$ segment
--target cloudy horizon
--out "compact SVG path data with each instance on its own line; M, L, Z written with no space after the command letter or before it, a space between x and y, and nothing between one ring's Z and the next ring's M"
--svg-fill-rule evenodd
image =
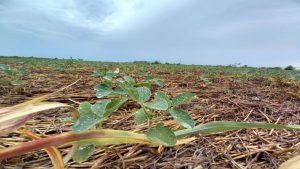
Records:
M226 65L238 63L253 66L282 66L293 65L300 68L300 0L254 0L250 1L242 0L228 0L222 1L210 0L155 0L151 1L133 0L64 0L60 1L50 0L33 0L29 1L23 0L0 0L0 56L26 56L67 58L72 57L90 60L122 62L135 61L157 61L175 63L207 65Z

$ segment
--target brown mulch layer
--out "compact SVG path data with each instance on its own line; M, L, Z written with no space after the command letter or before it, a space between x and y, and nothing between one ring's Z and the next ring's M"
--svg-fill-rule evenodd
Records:
M92 157L80 164L71 161L67 164L67 168L173 168L192 168L199 167L215 169L224 169L231 168L244 169L277 168L284 161L296 155L299 151L300 131L254 129L256 130L244 130L206 135L194 135L198 138L190 144L169 148L164 148L162 152L158 154L158 149L141 145L117 145L110 146L105 149L99 148L95 151ZM300 99L295 93L299 90L299 86L277 83L270 83L267 79L259 78L246 81L238 81L232 77L226 76L210 79L213 83L207 86L197 78L202 72L196 72L193 77L188 77L181 73L171 75L166 72L155 72L165 78L165 86L162 90L172 95L185 91L196 93L199 98L181 107L190 112L197 124L220 120L235 121L254 121L284 124L300 124ZM48 100L62 102L77 106L79 102L87 101L92 102L97 101L93 87L99 82L99 78L91 77L92 68L88 68L68 73L58 73L51 70L35 70L30 73L32 77L23 79L24 84L20 86L0 85L0 107L17 104L41 95L50 93L81 78L79 82ZM58 109L45 112L37 115L24 126L37 134L44 136L48 136L70 131L70 126L62 122L63 118L69 117L70 113L65 109ZM107 128L140 131L145 130L147 126L135 126L133 120L133 113L137 108L136 104L128 102L103 125ZM40 150L32 153L2 161L2 167L7 168L34 168L41 167L48 168L52 166L48 156L44 151ZM0 137L0 148L16 145L29 140L27 137L14 133ZM63 155L67 154L70 147L63 146L59 147ZM178 127L170 117L164 118L174 128Z

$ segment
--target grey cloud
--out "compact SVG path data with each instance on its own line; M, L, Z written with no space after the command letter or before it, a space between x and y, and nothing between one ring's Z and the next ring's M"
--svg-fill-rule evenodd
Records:
M129 1L123 0L105 0L101 1L95 0L69 0L61 1L47 0L43 1L35 0L30 1L20 0L1 0L0 5L0 35L4 40L0 40L0 55L30 55L53 57L63 56L67 57L72 56L93 60L131 61L136 60L155 60L186 63L191 64L227 64L238 63L262 66L283 66L287 64L300 64L299 50L300 40L300 6L296 0L254 0L250 1L232 0L221 1L213 0L188 0L184 1L176 0L168 0L164 1L156 0L151 1L133 0Z

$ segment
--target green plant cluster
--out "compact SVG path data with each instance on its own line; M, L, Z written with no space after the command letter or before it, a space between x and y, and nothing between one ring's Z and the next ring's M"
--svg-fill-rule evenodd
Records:
M179 108L180 105L197 97L192 93L182 93L175 96L171 99L165 92L160 91L152 92L150 89L151 85L155 84L163 88L163 83L162 79L151 77L149 77L142 81L136 81L134 78L127 75L121 76L118 68L117 70L104 73L102 78L102 82L95 87L96 93L96 98L102 99L94 104L86 102L81 103L79 107L79 114L80 116L73 125L73 132L77 133L86 131L90 129L94 129L101 128L103 123L112 113L116 111L125 103L129 100L135 101L140 107L134 114L134 118L135 124L139 125L144 123L148 123L148 129L146 133L148 138L149 139L157 143L167 146L173 146L177 143L177 138L172 130L164 126L163 122L153 126L154 117L160 118L166 115L172 116L183 128L192 129L195 127L195 123L188 112ZM76 161L83 161L91 155L95 148L95 146L91 144L85 144L79 146L73 157ZM113 99L109 98L113 97Z
M7 82L13 85L21 85L22 83L22 81L18 78L21 76L23 76L28 75L26 71L23 69L16 69L12 68L5 64L0 64L0 73L1 71L8 80L1 80L0 84L1 83L7 83Z

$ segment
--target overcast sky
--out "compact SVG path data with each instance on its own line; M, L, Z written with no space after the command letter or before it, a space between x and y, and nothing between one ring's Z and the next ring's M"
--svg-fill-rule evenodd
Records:
M221 64L225 65L238 63L256 66L285 66L290 64L300 67L300 0L0 0L0 55L36 56L43 57L73 57L89 60L112 61L139 61L143 60L190 64L210 64L214 65Z

